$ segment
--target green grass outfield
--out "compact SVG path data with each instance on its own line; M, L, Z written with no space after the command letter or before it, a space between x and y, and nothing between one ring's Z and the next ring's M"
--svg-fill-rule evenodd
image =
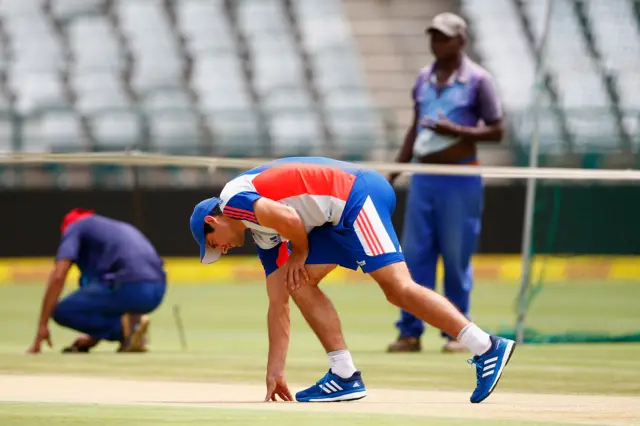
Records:
M51 324L55 348L37 356L23 355L34 335L43 287L38 285L0 286L0 374L47 373L192 381L206 381L263 384L267 352L266 313L267 302L263 284L201 286L171 286L163 305L152 317L150 354L113 354L116 344L102 344L91 355L60 355L59 350L73 340L75 334ZM442 341L435 329L428 330L423 352L416 354L385 354L386 345L397 335L393 324L398 314L396 309L387 303L380 289L372 284L330 285L324 287L341 315L344 332L358 368L362 370L368 387L463 391L471 391L475 385L474 371L466 362L468 355L445 355L440 353ZM640 395L640 344L522 345L518 347L499 387L499 391L575 394ZM640 285L626 283L547 285L531 312L531 325L550 332L568 329L625 332L640 331ZM24 404L0 404L0 425L28 425L41 423L44 415L70 425L98 424L102 418L117 426L119 416L131 420L128 424L180 424L185 418L212 424L251 424L265 421L286 425L303 421L309 425L321 424L324 414L245 412L241 410L192 408L106 408L45 405L34 411ZM293 304L292 307L292 334L287 373L289 383L313 383L329 368L326 355ZM482 327L495 329L513 322L513 301L517 288L511 285L479 283L474 290L472 308L473 319ZM385 425L392 421L391 417L376 414L374 422L369 415L339 414L351 424ZM189 350L182 352L172 314L172 305L180 305ZM468 422L436 419L432 424L455 425L482 425L481 421ZM408 416L401 424L414 424Z
M0 404L0 418L3 426L35 426L59 424L67 426L79 426L103 424L113 426L120 426L207 425L224 425L233 426L263 424L287 425L324 426L330 424L356 426L391 426L401 424L423 424L426 420L412 416L320 413L283 413L255 410L246 411L222 409L167 407L92 406L68 404ZM430 418L428 424L434 426L468 426L471 422L461 420ZM512 426L514 421L475 420L471 423L475 426ZM563 426L569 423L546 423L521 421L517 423L526 426Z

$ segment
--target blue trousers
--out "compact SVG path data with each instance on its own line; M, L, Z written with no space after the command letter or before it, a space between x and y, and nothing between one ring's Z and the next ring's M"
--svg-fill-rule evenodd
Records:
M414 280L421 285L434 290L436 282L436 267L439 256L442 257L444 268L444 294L464 315L469 316L470 296L473 284L471 258L476 248L481 226L481 219L483 207L483 184L480 177L435 175L414 175L410 183L406 209L402 243L402 248L409 269ZM401 335L409 337L420 337L426 328L421 320L408 312L401 310L401 319L396 323ZM443 333L443 337L452 338Z
M126 313L146 314L155 310L162 302L166 289L166 282L145 282L121 284L112 287L100 282L89 283L60 301L56 306L53 313L53 320L60 325L87 334L95 339L114 341L121 341L123 336L121 316Z

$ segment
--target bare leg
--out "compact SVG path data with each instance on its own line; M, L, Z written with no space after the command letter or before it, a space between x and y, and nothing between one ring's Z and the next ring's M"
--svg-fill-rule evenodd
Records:
M301 312L323 346L328 355L330 366L330 372L344 379L350 379L354 383L360 379L360 375L354 375L357 371L351 355L346 346L342 332L339 316L330 300L318 286L319 282L330 272L335 269L336 265L309 265L307 267L311 280L295 291L291 295ZM358 393L358 399L365 394ZM361 382L359 386L365 386Z
M319 282L330 272L335 269L336 265L308 265L307 267L311 280L290 295L300 310L305 319L316 335L323 346L327 353L346 349L346 345L343 336L339 317L331 301L318 286Z
M476 367L477 385L469 400L473 403L479 403L488 397L493 391L501 376L503 368L507 364L515 346L515 342L502 338L494 338L469 321L444 297L415 283L411 277L405 262L399 262L384 267L370 274L379 284L390 302L412 313L423 320L452 336L456 336L458 341L467 347L475 356L473 360Z
M389 302L415 315L432 326L437 328L454 337L458 336L464 327L471 322L446 298L435 292L419 285L413 281L405 262L398 262L384 267L369 274L379 283Z

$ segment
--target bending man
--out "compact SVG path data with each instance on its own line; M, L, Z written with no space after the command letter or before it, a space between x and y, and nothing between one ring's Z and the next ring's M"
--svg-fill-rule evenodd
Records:
M132 225L105 217L88 210L74 209L66 215L61 226L62 236L53 269L50 274L42 305L36 338L27 352L40 353L42 340L52 347L48 323L50 317L60 325L84 333L73 344L62 351L67 353L88 352L102 340L120 342L118 352L146 352L146 334L149 323L147 314L155 310L162 302L166 287L166 278L162 260L146 237ZM58 301L70 268L75 263L81 272L80 288L62 300Z
M394 190L383 176L374 171L359 169L357 165L323 158L289 158L275 161L249 171L228 182L219 197L202 201L195 208L190 220L191 231L200 248L201 263L215 262L230 249L243 244L245 230L250 229L267 276L269 345L266 400L293 399L286 383L284 373L290 333L289 300L291 296L329 355L330 369L324 377L312 386L296 394L296 401L304 402L356 400L367 395L361 373L357 371L343 336L338 315L330 301L317 285L337 265L355 270L359 267L377 282L391 303L414 314L434 326L454 336L475 355L477 386L470 398L473 403L481 402L493 391L514 349L513 341L489 335L471 322L443 296L414 282L405 263L391 220L396 201Z

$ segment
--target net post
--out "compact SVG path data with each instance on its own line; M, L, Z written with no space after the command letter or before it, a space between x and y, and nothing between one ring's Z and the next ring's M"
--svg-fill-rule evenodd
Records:
M133 175L132 190L132 208L134 220L134 224L141 232L145 233L144 224L144 220L143 205L140 184L140 166L131 166L131 170Z
M526 294L531 274L531 246L534 209L537 179L531 176L527 181L522 241L522 255L521 276L517 307L516 328L516 343L524 343L524 333L527 304L526 303ZM539 131L540 115L540 105L544 88L544 77L545 67L544 54L549 33L549 28L553 7L553 0L547 0L546 7L545 21L537 50L537 55L535 78L535 95L533 108L534 118L532 139L529 152L529 168L537 168L538 164L540 137Z

